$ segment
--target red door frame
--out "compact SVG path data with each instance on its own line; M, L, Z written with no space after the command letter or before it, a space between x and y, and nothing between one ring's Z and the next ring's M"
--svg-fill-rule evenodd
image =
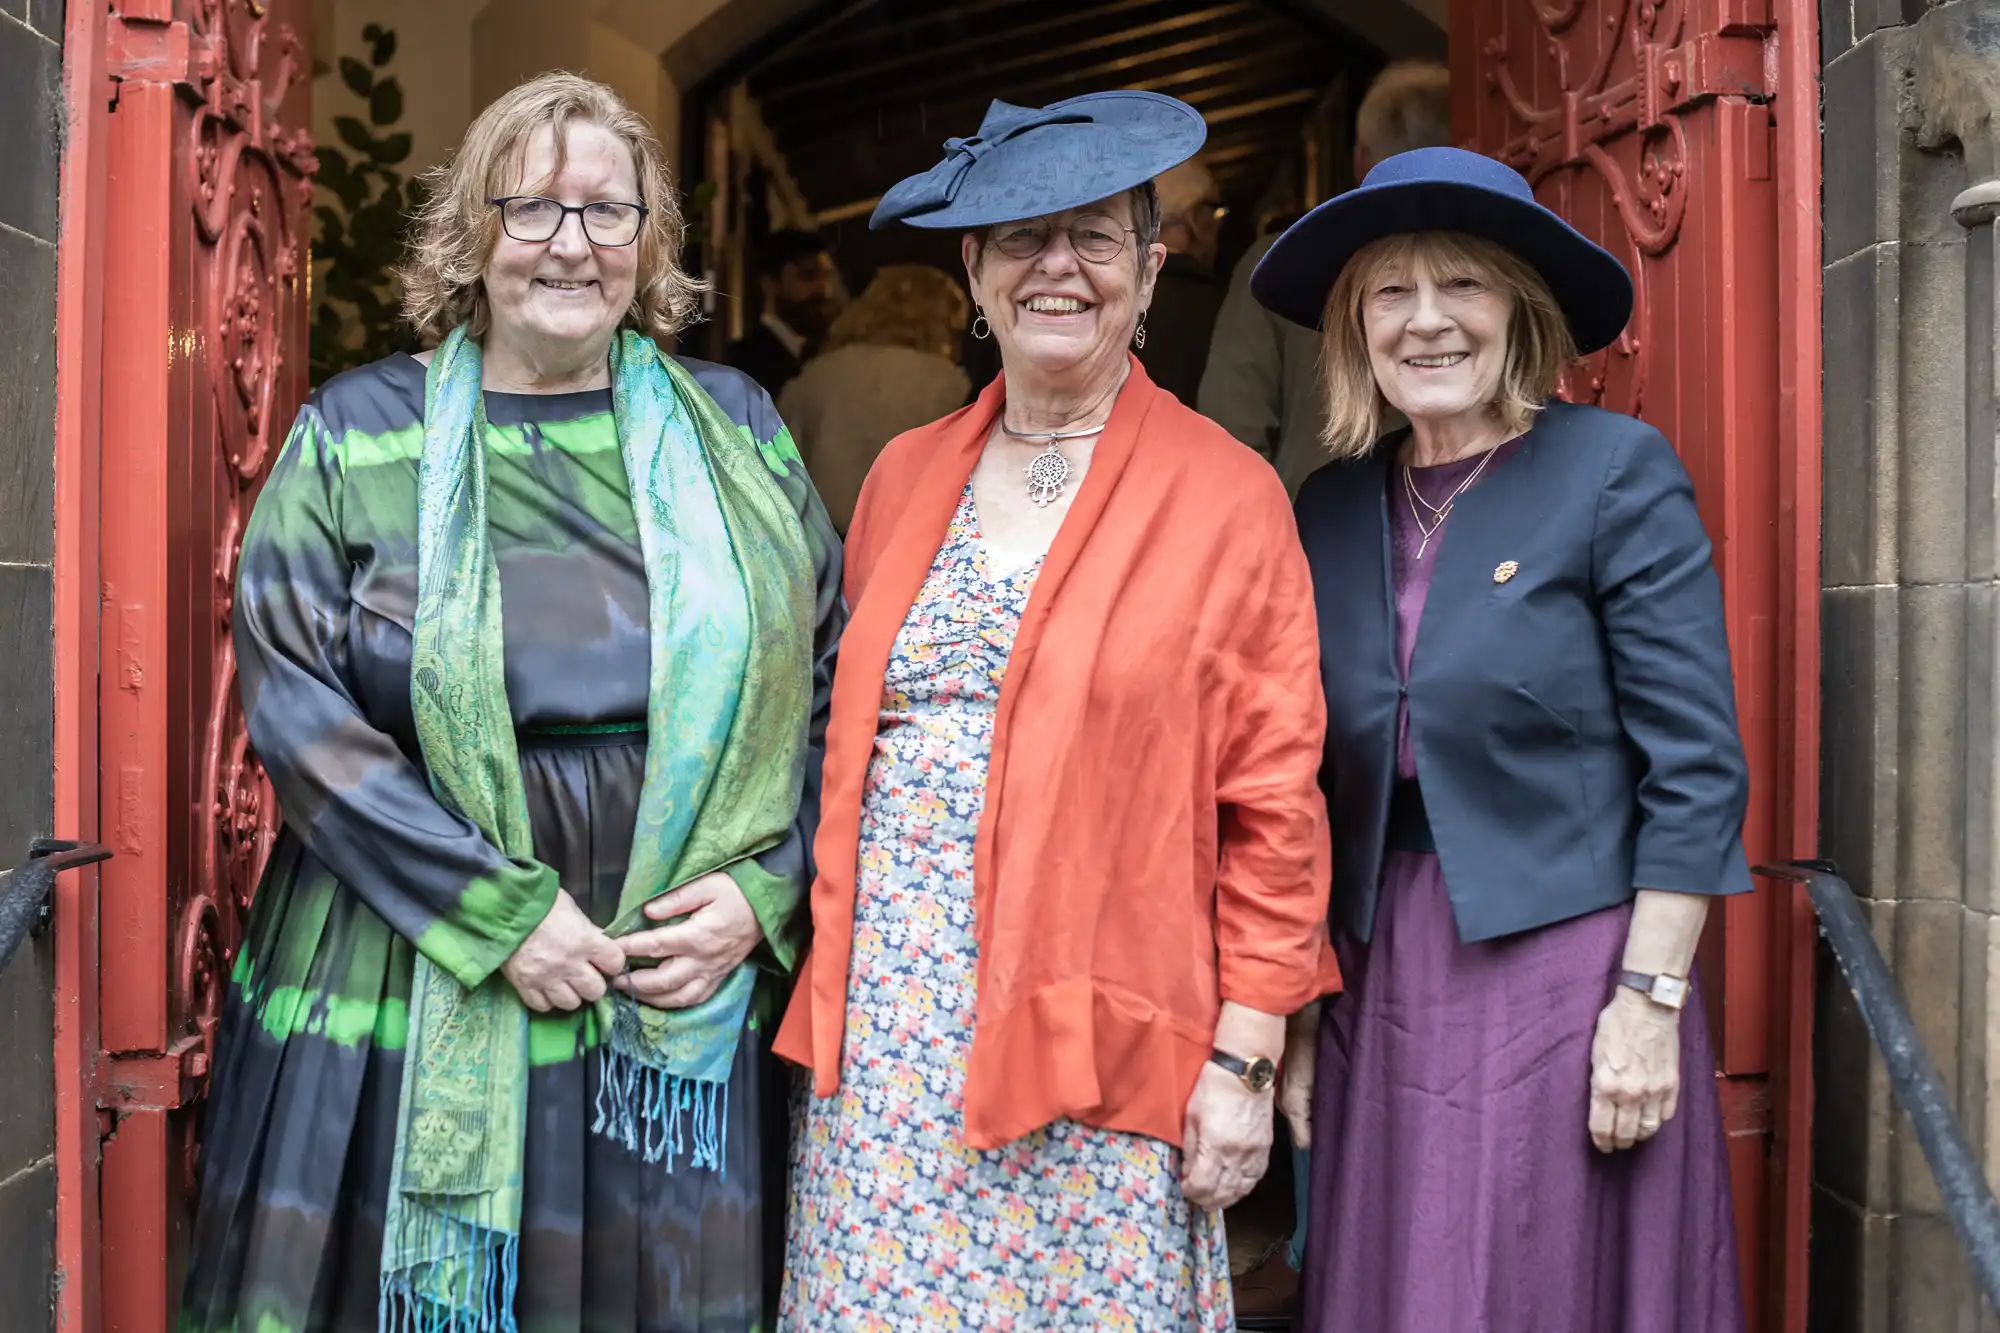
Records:
M262 475L305 390L307 260L304 218L311 199L306 0L115 0L113 5L72 4L66 13L65 76L69 118L59 256L56 566L56 831L106 843L116 856L100 870L65 877L57 892L57 1318L62 1333L163 1333L173 1325L194 1175L195 1130L228 970L274 815L236 709L228 610L240 533Z
M1820 136L1816 0L1453 0L1454 125L1461 142L1510 162L1535 180L1538 195L1634 267L1641 299L1628 337L1572 380L1573 395L1637 413L1665 429L1688 462L1722 576L1737 679L1737 701L1754 778L1745 842L1753 862L1813 855L1817 844L1819 685L1820 356ZM1768 883L1713 913L1703 955L1735 1190L1746 1303L1758 1333L1804 1333L1810 1164L1813 917L1801 889Z
M63 154L58 266L54 585L54 831L57 836L98 840L97 681L98 494L100 486L105 160L109 87L104 51L105 5L69 4L65 16L64 69L68 133ZM97 1296L101 1289L98 1192L100 1133L95 1101L98 1054L97 931L98 867L60 876L55 889L56 1024L54 1052L57 1180L55 1301L57 1333L100 1333Z

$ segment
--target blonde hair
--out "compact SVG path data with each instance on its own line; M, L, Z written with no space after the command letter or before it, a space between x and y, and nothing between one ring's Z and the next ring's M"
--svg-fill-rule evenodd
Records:
M1357 111L1356 139L1375 161L1420 148L1450 145L1450 76L1447 67L1431 61L1408 60L1392 63L1379 74L1364 96Z
M828 352L853 344L897 346L945 356L954 360L969 319L970 300L959 286L939 269L926 265L886 265L871 280L861 295L836 318L827 334L824 350Z
M1350 257L1328 296L1324 311L1321 361L1328 419L1322 438L1331 458L1351 458L1367 453L1379 436L1385 399L1374 376L1363 321L1363 302L1378 277L1386 270L1422 269L1439 284L1472 277L1508 294L1512 303L1503 368L1493 405L1511 431L1525 431L1555 391L1561 372L1577 355L1575 340L1565 315L1540 273L1510 250L1490 240L1454 232L1434 231L1396 234L1370 243Z
M556 158L552 176L566 169L569 129L578 123L599 126L624 142L633 154L641 202L649 209L639 233L636 290L622 323L657 340L671 337L692 321L704 285L678 267L686 230L662 147L647 123L604 84L556 71L527 80L495 100L473 122L452 158L424 176L428 194L414 221L405 261L400 268L405 316L423 341L434 344L463 322L475 337L486 333L491 315L482 276L500 235L500 213L487 200L516 190L529 139L544 125L552 128Z
M1197 156L1173 167L1154 179L1163 224L1188 223L1194 210L1206 201L1214 201L1219 193L1213 173Z

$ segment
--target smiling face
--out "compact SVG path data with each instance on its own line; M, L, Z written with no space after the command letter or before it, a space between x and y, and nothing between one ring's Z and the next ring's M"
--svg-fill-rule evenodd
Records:
M964 238L962 250L975 301L988 320L1008 370L1059 378L1113 375L1122 364L1140 314L1149 302L1166 249L1158 244L1146 245L1134 231L1130 196L1121 195L1043 218L1006 223ZM1030 249L1038 233L1047 236L1038 253L1023 257L1006 251ZM1116 243L1117 251L1100 260L1089 256Z
M558 362L602 356L634 298L640 246L596 246L585 234L580 215L569 214L551 240L529 243L511 238L502 227L483 277L491 312L490 338L522 350L535 362ZM600 125L577 122L568 127L566 161L558 173L554 129L544 124L528 139L518 179L505 193L542 195L568 205L641 202L635 160L627 143Z
M1362 327L1370 365L1383 397L1412 420L1445 421L1488 412L1501 396L1515 301L1497 276L1474 265L1441 265L1415 253L1383 262L1369 277L1361 294Z

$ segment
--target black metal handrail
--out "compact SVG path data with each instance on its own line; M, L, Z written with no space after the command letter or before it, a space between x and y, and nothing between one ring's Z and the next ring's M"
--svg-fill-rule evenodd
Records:
M2000 1311L2000 1205L1989 1187L1982 1166L1955 1115L1942 1080L1923 1047L1908 1010L1849 885L1828 862L1800 861L1756 868L1758 874L1805 885L1825 936L1873 1039L1883 1055L1893 1093L1910 1120L1954 1226L1966 1248L1991 1307Z
M62 871L108 859L113 853L99 844L55 839L35 839L30 845L27 859L10 873L4 892L0 892L0 973L4 971L23 939L45 921L56 876Z

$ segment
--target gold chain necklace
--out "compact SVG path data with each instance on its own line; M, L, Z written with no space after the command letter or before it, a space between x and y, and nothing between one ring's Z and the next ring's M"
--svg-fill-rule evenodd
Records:
M1416 558L1421 561L1433 536L1442 528L1457 500L1474 484L1498 451L1497 447L1487 451L1477 467L1446 497L1442 505L1433 505L1418 492L1414 484L1411 467L1405 464L1402 470L1411 516L1422 536ZM1418 509L1419 502L1435 516L1427 527Z

